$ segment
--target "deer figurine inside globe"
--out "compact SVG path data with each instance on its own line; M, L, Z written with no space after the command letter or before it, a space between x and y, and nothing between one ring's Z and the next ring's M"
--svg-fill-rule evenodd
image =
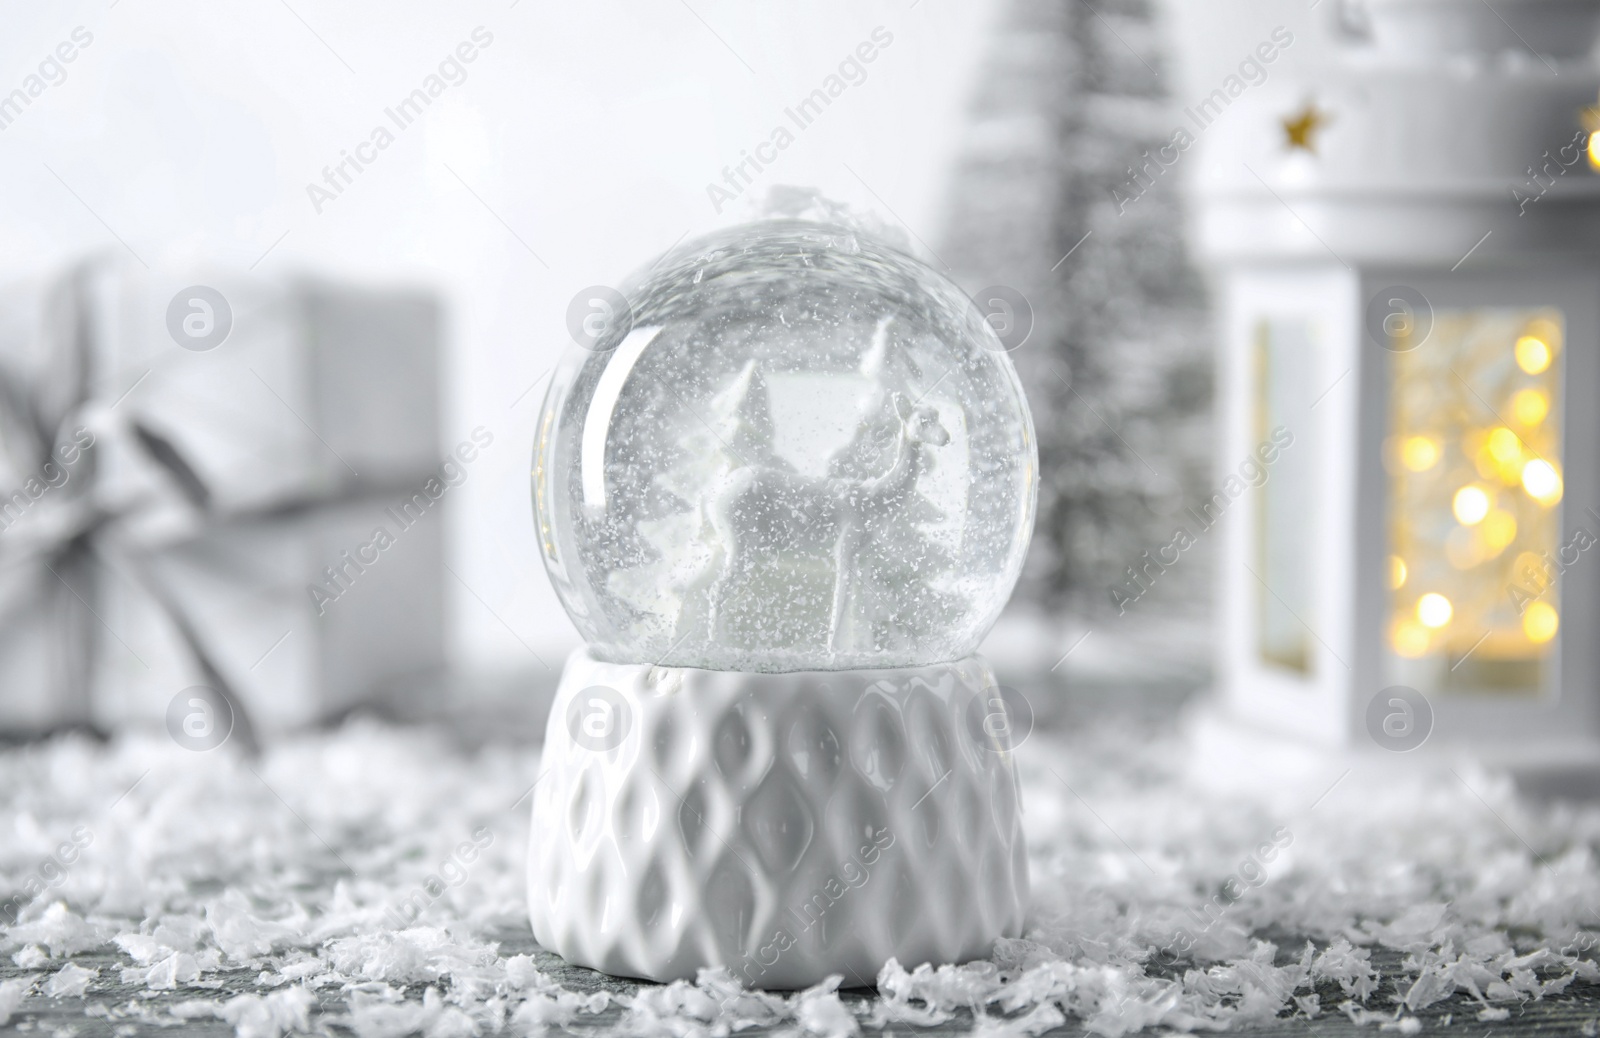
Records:
M674 250L619 291L591 290L599 320L577 326L540 417L532 476L540 540L551 582L587 644L568 660L549 724L528 865L534 936L570 961L620 975L670 981L721 964L750 986L790 989L841 973L849 984L870 984L884 962L960 961L987 953L996 938L1021 933L1028 880L1010 741L1011 707L976 648L1012 592L1032 528L1037 458L1027 404L1003 346L972 301L929 267L852 226L772 219L720 232Z

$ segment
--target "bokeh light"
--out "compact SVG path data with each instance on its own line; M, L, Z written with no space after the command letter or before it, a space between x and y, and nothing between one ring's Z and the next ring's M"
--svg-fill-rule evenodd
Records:
M1494 508L1485 518L1481 526L1482 538L1485 546L1489 551L1489 557L1495 557L1515 540L1518 528L1517 521L1512 513L1503 509Z
M1490 499L1483 489L1475 485L1468 485L1459 489L1454 496L1452 504L1453 513L1457 520L1464 525L1474 525L1482 521L1490 510Z
M1430 591L1418 600L1416 611L1417 618L1425 627L1433 629L1442 628L1450 622L1454 612L1451 602L1444 595Z
M1409 658L1421 657L1429 650L1431 640L1429 630L1413 619L1401 616L1395 621L1391 633L1391 642L1397 654Z
M1487 441L1488 449L1497 462L1506 463L1520 460L1522 451L1521 441L1513 431L1501 425L1491 431Z
M1555 608L1543 601L1537 601L1528 605L1523 614L1522 623L1523 631L1532 642L1539 643L1549 642L1555 635L1559 626L1559 617Z
M1518 366L1526 373L1532 375L1540 374L1548 368L1552 358L1552 352L1548 344L1541 338L1531 335L1526 335L1519 338L1515 345L1515 355Z
M1528 388L1518 391L1514 396L1512 402L1513 415L1520 424L1529 426L1536 425L1544 420L1549 411L1549 401L1545 394L1537 389Z
M1425 436L1411 436L1402 443L1402 462L1409 471L1418 472L1426 471L1437 463L1441 453L1439 444L1435 439Z
M1561 497L1563 487L1561 477L1550 463L1541 459L1535 459L1528 462L1522 469L1521 480L1524 489L1541 504L1548 506L1555 504Z

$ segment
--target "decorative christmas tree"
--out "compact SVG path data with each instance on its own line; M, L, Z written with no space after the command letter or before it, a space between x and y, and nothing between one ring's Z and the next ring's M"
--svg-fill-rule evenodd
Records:
M682 509L638 524L639 533L656 557L644 564L611 572L607 582L614 594L652 620L662 616L677 617L670 636L675 640L710 636L712 619L708 592L730 563L729 545L720 537L706 503L718 487L725 486L733 474L759 460L765 464L783 465L772 452L773 432L767 389L754 360L747 361L725 388L713 395L706 415L687 415L677 438L681 446L675 461L656 477L656 485L674 497Z
M973 109L970 142L955 181L955 203L941 254L957 261L956 279L971 291L994 283L1012 286L1031 302L1034 325L1029 338L1011 354L1033 402L1041 458L1038 529L1019 597L1095 610L1109 607L1107 589L1126 580L1125 569L1145 551L1169 542L1181 506L1202 496L1209 472L1211 358L1202 290L1183 244L1177 170L1149 161L1179 123L1168 97L1152 4L1144 0L1055 0L1045 4L1018 1L1003 16ZM1198 560L1161 578L1187 602L1203 602L1207 564Z

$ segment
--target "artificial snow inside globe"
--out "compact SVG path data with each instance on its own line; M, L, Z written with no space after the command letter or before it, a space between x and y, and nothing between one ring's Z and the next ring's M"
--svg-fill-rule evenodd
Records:
M996 937L1019 934L1028 889L1006 705L976 648L1011 594L1033 522L1037 457L1026 402L1004 347L971 299L923 263L849 224L772 219L723 231L675 249L617 293L596 289L591 323L581 325L544 401L533 465L538 531L551 582L588 645L568 660L550 722L530 853L530 910L536 938L571 961L617 974L669 981L719 964L753 987L801 987L836 972L868 985L884 962L960 961L987 953Z

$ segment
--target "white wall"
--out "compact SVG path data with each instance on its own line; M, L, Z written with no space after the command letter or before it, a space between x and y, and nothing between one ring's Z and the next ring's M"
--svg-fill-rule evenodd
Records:
M575 636L549 589L532 539L526 468L542 386L515 402L565 348L564 312L575 290L614 281L682 236L733 221L741 206L715 213L704 188L754 147L879 24L895 38L854 85L762 175L760 184L808 184L934 239L939 230L948 162L959 140L965 99L995 6L993 0L759 5L703 0L620 3L270 2L226 4L129 1L10 7L0 37L0 95L11 91L81 25L94 39L0 136L0 276L39 271L91 248L130 249L152 267L206 262L276 272L307 269L364 281L436 284L453 307L445 445L484 424L497 440L453 498L452 564L488 608L451 580L456 642L468 662L495 667L527 661L523 640L553 662ZM386 120L385 114L480 25L494 38L425 114L317 214L305 188Z

